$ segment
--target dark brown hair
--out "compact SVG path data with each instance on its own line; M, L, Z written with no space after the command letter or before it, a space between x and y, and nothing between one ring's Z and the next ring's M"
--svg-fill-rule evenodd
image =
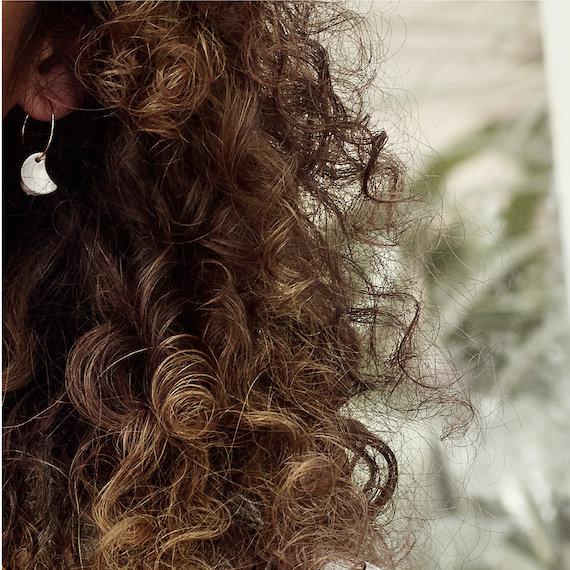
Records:
M321 569L332 559L354 566L366 560L391 568L401 547L390 538L391 501L397 481L396 458L388 446L349 414L345 406L351 397L376 389L378 398L414 409L430 400L442 402L442 385L422 379L418 339L419 304L388 261L407 223L399 205L406 202L399 163L382 148L386 138L359 108L363 86L354 75L350 103L339 99L322 35L354 28L358 19L337 5L302 2L147 2L39 3L31 19L37 39L57 41L74 30L82 36L74 71L90 95L84 109L59 122L47 164L60 188L51 196L29 199L13 183L7 185L4 290L5 367L4 458L4 564L7 569L49 568L200 569ZM7 137L22 119L18 109L8 118Z

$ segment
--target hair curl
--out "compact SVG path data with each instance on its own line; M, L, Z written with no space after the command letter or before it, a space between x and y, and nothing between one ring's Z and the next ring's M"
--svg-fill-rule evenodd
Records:
M354 23L356 18L329 4L277 2L146 2L38 3L32 20L37 38L57 41L80 29L82 50L72 65L89 94L88 110L61 120L47 162L60 188L57 193L33 201L7 186L5 266L4 563L6 568L243 569L321 569L332 560L355 564L366 560L392 567L395 555L384 526L397 479L396 459L389 447L342 408L352 396L376 388L387 397L404 384L439 395L435 386L422 386L416 373L418 315L415 300L385 267L378 273L379 250L396 246L405 222L397 206L405 199L399 163L381 148L385 137L373 129L356 103L362 86L354 85L355 103L349 106L337 97L322 34Z

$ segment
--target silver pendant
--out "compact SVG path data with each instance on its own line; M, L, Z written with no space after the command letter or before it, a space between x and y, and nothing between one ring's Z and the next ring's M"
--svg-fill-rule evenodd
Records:
M45 153L38 152L29 156L24 162L21 168L21 187L28 195L37 196L49 194L55 191L57 187L46 171L45 158Z

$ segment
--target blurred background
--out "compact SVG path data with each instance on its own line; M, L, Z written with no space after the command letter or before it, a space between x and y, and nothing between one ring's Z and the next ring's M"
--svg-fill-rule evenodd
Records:
M570 163L570 152L561 146L570 126L562 129L556 93L563 79L555 66L570 74L570 47L566 39L568 68L557 62L563 48L551 42L558 28L570 35L570 11L530 1L424 1L384 2L356 2L386 44L387 87L400 109L391 117L377 117L390 130L405 133L406 140L391 138L395 151L400 143L414 174L416 189L442 213L433 231L415 237L431 251L422 270L429 300L437 305L441 321L440 340L461 369L470 370L469 387L481 413L481 438L475 446L446 444L426 430L423 453L410 453L405 468L429 490L425 503L432 521L421 548L421 568L484 570L570 570L570 343L564 271L564 231L570 229L570 219L565 219L566 197L570 198L570 181L564 182L564 167ZM570 109L570 96L563 100ZM422 432L418 427L407 434ZM569 17L563 26L560 17Z

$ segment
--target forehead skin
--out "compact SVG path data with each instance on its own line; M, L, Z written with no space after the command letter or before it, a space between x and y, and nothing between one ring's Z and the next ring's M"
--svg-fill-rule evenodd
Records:
M3 117L15 103L8 94L7 88L11 79L9 76L16 53L16 50L21 29L26 17L27 12L35 2L7 1L2 1L2 97Z

